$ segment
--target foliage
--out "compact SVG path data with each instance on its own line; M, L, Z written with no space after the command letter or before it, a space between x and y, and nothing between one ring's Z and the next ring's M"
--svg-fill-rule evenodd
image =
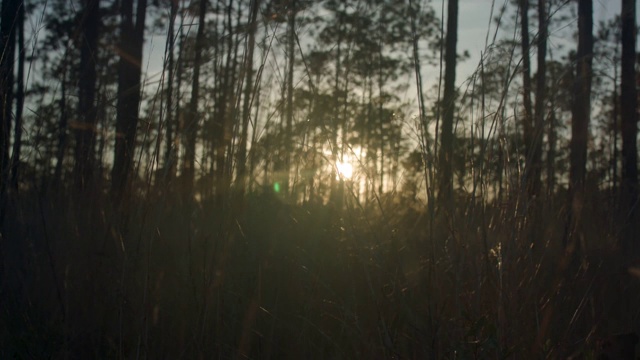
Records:
M460 64L478 60L472 73L460 73L448 93L450 108L443 97L445 19L430 1L236 0L148 2L146 22L135 35L144 37L142 62L119 45L134 35L122 30L133 14L119 11L123 1L100 1L97 47L91 58L96 70L95 85L81 78L83 37L79 32L86 1L27 1L27 60L28 71L18 185L7 187L4 172L0 177L0 358L460 358L596 358L625 336L611 334L638 332L638 254L621 250L620 236L638 231L637 213L620 211L621 158L620 97L620 20L610 18L595 27L591 121L583 196L576 202L568 186L576 56L570 39L577 29L574 2L548 0L549 52L546 61L542 166L543 190L533 198L526 193L522 61L517 0L494 12L482 54L471 54L462 48L453 58ZM443 166L438 160L445 109L452 111L451 208L435 203ZM94 177L81 189L73 180L78 175L76 145L85 118L96 141L84 154L92 158ZM84 111L80 103L84 88L93 88L95 115ZM140 68L140 79L121 73L118 64ZM116 174L111 170L123 151L129 161ZM540 30L534 20L529 27L532 50ZM131 95L140 95L140 105L120 106ZM3 148L16 143L17 134L0 139ZM0 96L15 86L0 80ZM124 138L128 143L116 153L116 143ZM5 110L18 109L12 99ZM578 242L567 242L581 231Z

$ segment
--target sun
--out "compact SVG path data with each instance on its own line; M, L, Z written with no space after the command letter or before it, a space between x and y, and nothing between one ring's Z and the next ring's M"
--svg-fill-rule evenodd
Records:
M353 175L353 167L351 163L347 162L338 161L336 164L337 171L337 175L342 178L347 179L351 179Z

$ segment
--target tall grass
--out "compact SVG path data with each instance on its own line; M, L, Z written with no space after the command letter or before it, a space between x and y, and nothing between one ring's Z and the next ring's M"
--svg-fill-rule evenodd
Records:
M4 262L0 344L2 358L447 358L563 358L575 353L595 354L598 339L616 332L638 331L639 280L626 271L615 250L615 231L605 195L593 190L588 204L586 245L576 263L563 273L557 271L563 258L564 198L549 198L537 216L538 238L528 241L532 225L510 202L481 204L461 198L455 214L435 218L433 230L424 209L412 207L399 197L386 196L376 205L364 206L349 200L343 209L321 204L290 205L269 191L250 194L242 205L223 212L204 203L192 209L169 197L132 200L127 223L109 200L98 194L79 201L74 194L24 192L7 214L7 231L3 234Z
M485 89L478 89L478 131L478 163L471 162L474 184L472 193L457 192L452 212L440 212L434 205L434 171L424 166L428 203L424 204L402 192L374 193L373 201L362 202L347 188L339 204L314 202L293 203L266 187L243 196L227 193L225 207L206 202L184 203L182 194L149 183L141 184L139 194L116 206L105 190L86 193L51 185L47 179L10 194L0 246L0 358L40 359L139 358L162 359L357 359L361 358L472 359L597 357L610 334L640 331L640 283L633 258L620 253L617 244L619 233L615 202L595 184L588 184L584 208L585 237L578 250L568 253L563 243L567 233L567 194L563 189L526 204L518 174L505 174L505 193L491 198L475 193L501 170L489 169L489 141L505 142L502 132L510 86L518 70L512 47L496 112L485 109ZM427 143L427 127L418 130L423 153L434 159L438 147ZM479 84L486 64L481 63L469 86ZM416 61L418 87L422 93L419 65ZM421 101L420 118L425 110Z

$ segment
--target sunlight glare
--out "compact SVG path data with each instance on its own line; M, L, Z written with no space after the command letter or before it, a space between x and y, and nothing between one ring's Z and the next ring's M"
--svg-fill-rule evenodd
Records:
M337 171L339 176L346 179L351 179L353 175L353 167L350 163L338 161L336 164Z

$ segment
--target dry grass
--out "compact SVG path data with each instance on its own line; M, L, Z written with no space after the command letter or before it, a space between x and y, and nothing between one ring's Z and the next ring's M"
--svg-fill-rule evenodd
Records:
M127 223L98 195L90 201L68 201L71 197L24 193L8 215L7 228L2 240L5 249L0 336L2 358L395 358L562 358L579 353L592 358L600 340L613 333L638 331L640 280L628 272L615 249L615 229L605 201L595 198L586 215L588 248L580 250L565 272L558 271L563 255L564 218L561 198L546 202L534 226L533 215L520 216L511 203L481 205L467 202L452 216L434 218L432 229L429 215L389 197L375 208L349 206L341 211L326 205L288 205L272 194L251 194L239 210L220 211L204 205L191 211L166 197L134 201Z

